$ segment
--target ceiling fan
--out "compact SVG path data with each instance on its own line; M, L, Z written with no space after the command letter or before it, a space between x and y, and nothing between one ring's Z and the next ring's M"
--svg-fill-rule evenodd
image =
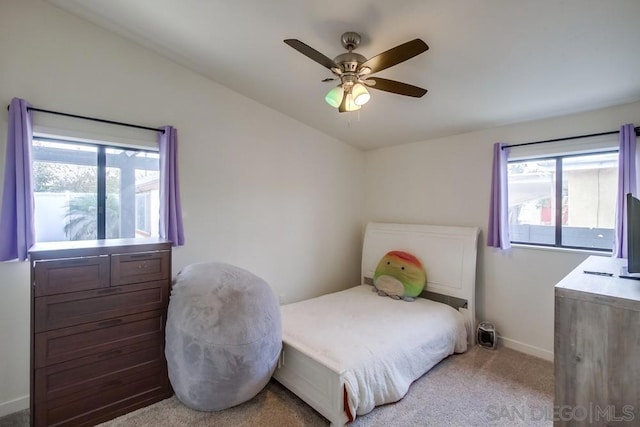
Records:
M392 93L420 98L425 94L428 90L412 85L392 80L371 76L371 74L378 72L407 60L428 50L427 44L420 39L415 39L397 46L369 59L353 51L360 44L361 36L355 32L345 32L341 37L342 46L349 51L336 56L333 60L302 42L296 39L285 39L285 43L311 59L329 69L336 77L324 79L323 82L340 80L340 84L329 91L324 99L328 104L342 112L359 110L370 98L368 87Z

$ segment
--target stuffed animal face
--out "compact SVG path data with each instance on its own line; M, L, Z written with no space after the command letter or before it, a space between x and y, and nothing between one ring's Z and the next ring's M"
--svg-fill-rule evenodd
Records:
M389 296L395 299L404 299L408 301L412 301L421 293L425 286L426 280L426 274L419 260L411 254L401 251L390 251L379 262L375 271L374 278L374 286L380 296Z

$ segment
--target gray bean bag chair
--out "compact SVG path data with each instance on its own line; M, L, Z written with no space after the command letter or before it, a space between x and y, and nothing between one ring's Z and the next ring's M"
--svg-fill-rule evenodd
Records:
M271 288L264 280L241 268L221 263L201 263L187 266L177 276L171 294L167 316L165 353L168 365L169 378L178 399L190 408L205 411L217 411L237 405L251 399L264 388L275 370L281 349L281 320L278 300Z

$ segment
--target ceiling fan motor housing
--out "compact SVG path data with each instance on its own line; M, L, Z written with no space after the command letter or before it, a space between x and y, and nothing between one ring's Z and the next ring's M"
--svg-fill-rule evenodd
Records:
M334 62L339 66L340 70L344 73L357 73L359 70L359 66L367 60L364 56L353 52L352 51L358 47L361 41L361 36L355 32L344 32L341 37L341 43L344 48L348 50L348 52L339 55L334 58Z
M342 72L349 73L357 73L359 66L367 60L364 56L354 52L346 52L335 57L334 61L340 68Z

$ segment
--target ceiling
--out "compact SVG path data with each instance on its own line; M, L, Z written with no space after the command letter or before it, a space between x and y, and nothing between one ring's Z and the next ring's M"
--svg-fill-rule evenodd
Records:
M306 0L48 0L54 4L147 47L231 89L355 147L368 149L424 140L512 123L591 110L640 100L640 0L544 0L528 1L506 0ZM332 73L282 42L288 38L296 38L331 58L345 51L340 44L340 35L348 30L361 33L363 42L356 51L368 58L415 38L421 38L431 47L427 52L375 75L426 88L430 91L420 99L371 90L371 100L359 112L339 113L324 102L324 95L336 84L320 82Z

